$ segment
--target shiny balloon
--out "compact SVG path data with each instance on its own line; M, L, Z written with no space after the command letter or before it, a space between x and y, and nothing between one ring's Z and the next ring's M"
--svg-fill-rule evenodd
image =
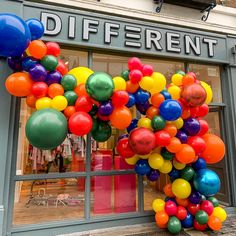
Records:
M52 55L56 57L60 55L60 47L58 43L54 42L48 42L46 43L47 51L47 55Z
M22 71L22 58L23 60L22 56L17 56L15 57L8 57L7 60L8 65L12 70L16 72L17 71Z
M103 116L108 116L113 112L114 108L111 102L112 101L104 101L106 102L102 102L99 107L98 109L98 113Z
M130 133L133 129L137 128L138 120L139 119L133 119L130 124L127 128L127 132Z
M41 21L40 21L37 19L32 18L27 20L26 19L26 24L28 25L31 35L31 40L35 40L41 38L43 36L44 32L44 26Z
M187 143L188 139L188 135L184 132L180 130L179 129L176 135L176 136L180 141L182 143Z
M38 64L38 61L35 59L31 57L24 57L26 58L22 59L22 64L21 62L22 66L22 68L24 71L28 71L27 72L37 64Z
M45 68L41 65L39 64L34 65L36 66L32 66L29 70L29 72L31 79L35 81L36 82L40 82L45 81L47 76L47 72Z
M176 100L175 100L170 99L166 100L161 104L159 110L160 108L160 114L165 120L172 121L176 120L181 116L182 110L181 106L180 105Z
M193 220L194 220L192 215L188 212L186 218L185 219L181 221L181 224L183 228L189 228L193 227Z
M150 97L150 93L141 89L140 89L133 95L135 96L136 104L145 104L148 100Z
M158 180L160 176L160 172L157 170L153 170L153 169L146 175L148 180L151 181L157 181Z
M124 138L120 140L119 140L117 144L116 149L119 155L124 158L129 158L135 155L135 154L131 148L129 144L128 138Z
M129 108L135 105L136 102L135 97L133 94L129 93L129 100L127 104L125 105Z
M139 112L143 115L145 115L150 106L150 104L148 100L146 103L142 104L136 104L136 107Z
M186 132L187 135L192 136L197 135L200 130L200 124L198 120L194 118L190 118L192 117L189 118L184 121L183 131Z
M170 218L168 222L168 231L173 234L178 234L181 230L182 229L180 220L176 217L174 216L170 217Z
M205 169L207 165L206 166L206 161L202 158L200 156L196 162L192 164L192 166L196 171L201 169Z
M135 172L140 175L146 175L150 173L151 169L151 168L148 163L148 161L144 159L139 159L141 160L138 160L135 166Z
M58 65L58 61L57 58L51 55L47 55L43 57L40 62L41 64L42 65L43 65L46 70L51 71L55 70L56 69Z
M98 127L95 131L94 129L91 134L92 134L93 139L99 142L104 142L108 140L111 136L112 132L111 126L106 122L102 121L99 121L98 123Z
M194 204L199 204L200 203L202 199L202 195L197 191L192 191L191 195L189 197L190 202Z
M64 97L67 99L68 105L69 106L71 106L75 105L77 98L78 98L77 94L73 91L67 91L64 93Z
M45 80L48 85L55 83L61 83L62 75L57 71L52 71L48 73L46 79L47 80Z

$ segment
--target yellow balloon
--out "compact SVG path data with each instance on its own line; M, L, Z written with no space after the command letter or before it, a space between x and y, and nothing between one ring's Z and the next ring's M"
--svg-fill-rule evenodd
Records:
M227 216L227 214L225 210L221 207L215 207L213 213L212 214L217 217L222 221L220 222L224 222L226 220Z
M31 56L30 51L29 53L29 48L27 48L25 52L26 52L27 56Z
M115 88L114 90L116 91L119 90L126 90L126 81L121 77L114 77L113 80Z
M181 198L179 199L183 199L188 198L191 193L191 186L188 181L187 181L183 179L179 178L180 179L176 179L172 184L172 191L176 197Z
M74 76L76 78L77 82L77 86L81 84L86 83L87 80L90 75L94 73L95 72L90 69L86 67L78 67L74 68L67 73L70 74Z
M183 75L179 74L174 74L171 79L172 83L177 86L181 86L182 84Z
M61 111L65 109L67 107L68 103L67 99L63 96L59 95L57 96L55 96L52 100L51 107L59 111Z
M166 174L170 172L171 172L172 168L172 164L171 161L165 160L164 159L164 163L161 167L160 169L159 167L159 171L162 173Z
M138 127L142 127L150 129L152 129L151 122L152 121L148 118L144 118L144 117L140 119L139 118L138 125L137 123Z
M172 99L177 100L181 97L180 96L181 91L180 87L173 85L174 86L170 86L168 89L168 92L171 94L172 98Z
M205 102L207 104L211 103L213 97L213 93L211 88L210 85L209 86L206 82L200 81L201 84L205 90L207 95Z
M139 159L140 158L136 155L135 155L130 158L125 158L126 163L130 165L135 165L136 163Z
M155 199L152 204L152 207L155 212L159 212L164 210L165 205L165 201L164 201L161 199Z
M151 77L153 78L154 82L153 88L150 90L151 94L158 93L162 91L164 88L165 90L166 84L166 79L164 75L158 72L154 72Z
M139 158L142 159L148 159L150 155L151 154L146 154L148 155L139 155Z
M174 165L175 169L180 170L184 169L186 165L187 164L185 164L178 162L174 159L173 160L173 167Z
M178 120L172 121L172 124L176 126L177 129L181 129L183 127L184 123L183 119L181 118L176 119Z
M35 105L37 110L48 108L51 108L51 104L52 100L50 98L46 97L44 97L37 99L37 100Z
M154 84L154 80L153 78L148 76L144 76L140 82L139 81L139 86L143 89L149 91L153 88Z
M160 169L163 165L164 164L164 160L162 156L161 155L157 153L154 153L150 155L148 159L148 162L151 168L156 169Z

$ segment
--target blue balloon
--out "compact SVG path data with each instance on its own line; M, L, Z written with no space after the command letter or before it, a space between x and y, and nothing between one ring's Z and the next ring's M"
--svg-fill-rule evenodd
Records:
M137 128L138 119L133 119L130 124L127 128L127 132L130 133L133 129Z
M170 99L172 99L171 94L166 90L162 90L160 93L164 96L165 100Z
M175 203L177 203L175 199L176 198L167 197L163 200L166 201L164 202L171 201Z
M217 174L213 171L209 169L199 169L201 170L197 171L194 177L193 183L196 190L207 197L215 195L220 189L220 184L221 186L220 180Z
M180 178L180 171L176 170L178 169L173 168L171 172L168 174L170 177L173 182L174 180Z
M184 132L180 130L179 130L176 135L176 136L180 141L182 143L187 143L188 139L188 135Z
M22 71L22 58L24 57L20 56L15 56L17 57L8 57L7 59L8 65L12 70L17 71Z
M195 170L206 169L207 166L206 161L202 158L200 156L196 162L192 164L192 166Z
M183 129L186 133L187 135L192 136L196 135L200 130L200 124L198 120L194 118L191 117L187 119L184 122Z
M127 134L123 134L119 136L117 142L120 140L124 138L128 138L130 136Z
M148 100L145 104L136 104L136 107L139 112L144 115L145 115L147 110L150 106L150 104Z
M27 57L23 59L22 62L22 68L23 70L28 72L31 68L35 67L35 65L39 63L37 60L31 57Z
M185 219L181 221L181 224L183 228L189 228L193 227L193 217L188 211L186 218Z
M31 38L31 34L29 29L27 25L22 19L15 15L11 14L7 14L3 13L5 14L0 14L0 56L9 57L22 55L27 48L30 42Z
M44 32L44 27L41 21L40 21L36 19L33 18L31 19L26 20L26 24L27 24L30 30L31 36L31 40L35 40L39 39L43 36Z
M134 93L136 104L145 104L147 102L150 97L150 93L141 89L139 89Z
M161 104L159 108L160 114L164 119L169 121L173 121L177 119L181 116L182 110L181 105L175 100L169 99L167 100L166 100Z
M135 96L134 95L129 93L129 100L127 104L125 105L129 108L131 107L134 106L136 101L135 100Z
M135 165L135 172L140 175L146 175L150 173L151 172L151 168L148 163L148 161L144 159L140 159Z
M199 204L202 200L202 195L197 191L192 191L192 192L189 197L190 202L194 204Z

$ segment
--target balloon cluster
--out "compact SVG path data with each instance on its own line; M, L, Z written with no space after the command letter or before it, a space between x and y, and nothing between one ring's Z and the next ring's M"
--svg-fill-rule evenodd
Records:
M32 145L41 149L53 149L63 142L68 132L81 136L90 133L95 140L102 142L108 140L112 132L111 126L121 130L127 129L127 133L119 137L116 148L119 154L128 164L133 165L137 174L144 175L151 181L156 181L161 173L169 175L171 182L165 186L164 191L167 197L165 201L157 198L153 203L153 208L156 213L156 222L159 227L166 228L172 233L177 233L183 228L193 227L198 230L203 230L208 227L214 230L219 230L226 217L226 213L219 205L218 201L213 196L220 190L220 179L214 171L207 169L206 164L213 164L221 161L225 153L225 147L223 141L218 137L208 132L208 123L202 118L209 113L208 105L212 99L212 91L209 85L202 81L197 80L196 75L191 72L186 74L181 70L172 76L172 83L167 86L165 76L153 70L152 65L143 65L139 58L133 57L128 62L128 70L123 71L121 75L113 78L105 72L95 72L86 67L76 67L69 71L66 64L59 59L60 53L60 46L54 42L43 43L40 39L44 32L44 28L41 22L35 19L24 21L18 17L10 14L0 14L0 56L7 57L8 65L15 72L6 79L6 88L9 93L18 97L26 97L26 102L28 106L36 110L29 118L26 125L26 136ZM135 107L142 116L138 119L132 119L131 107Z

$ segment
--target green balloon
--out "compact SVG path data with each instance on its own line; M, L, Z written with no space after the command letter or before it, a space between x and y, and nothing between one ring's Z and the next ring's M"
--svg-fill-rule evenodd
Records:
M57 58L51 55L46 55L48 56L44 56L41 61L40 63L44 66L46 70L51 71L55 70L58 65L58 61Z
M208 197L207 199L208 201L209 199L210 203L211 201L214 207L218 207L219 205L219 201L214 197Z
M73 106L75 103L78 97L78 95L73 91L68 91L64 93L65 98L67 99L68 103L69 106Z
M93 139L99 142L103 142L107 141L110 137L112 133L112 130L110 125L106 122L102 121L98 121L98 125L97 129L96 129L91 132Z
M75 77L73 75L69 74L68 74L64 76L63 76L61 80L61 84L63 87L65 91L67 91L74 90L74 89L77 85L77 81Z
M207 223L208 221L208 214L204 211L203 210L199 210L196 214L195 216L195 220L200 224L202 225Z
M121 73L121 77L127 81L129 80L129 70L125 70Z
M98 128L98 120L92 117L92 121L93 123L92 127L91 132L95 132Z
M180 70L179 69L176 73L176 74L180 74L184 76L185 74L185 72Z
M166 160L172 160L174 156L174 154L170 152L165 148L162 148L161 151L161 156Z
M195 173L194 169L192 167L188 166L185 167L185 168L181 170L181 178L186 179L184 180L190 181L193 177Z
M59 145L63 142L66 137L68 130L67 125L67 121L64 115L60 112L54 109L43 109L35 112L30 116L26 124L26 129L25 127L26 135L26 136L29 141L33 146L38 148L47 150L56 148Z
M181 230L182 229L180 220L176 217L172 216L172 218L171 216L168 222L168 228L169 232L171 232L173 234L178 234Z
M111 76L105 73L101 72L96 72L89 76L89 77L87 81L86 82L86 89L88 94L93 98L98 101L105 101L109 99L112 96L114 88L114 83Z
M98 110L98 107L95 103L94 105L93 103L92 108L89 112L90 115L93 116L97 114Z
M166 124L165 118L164 120L161 116L154 116L152 119L151 123L152 127L155 131L164 129Z

